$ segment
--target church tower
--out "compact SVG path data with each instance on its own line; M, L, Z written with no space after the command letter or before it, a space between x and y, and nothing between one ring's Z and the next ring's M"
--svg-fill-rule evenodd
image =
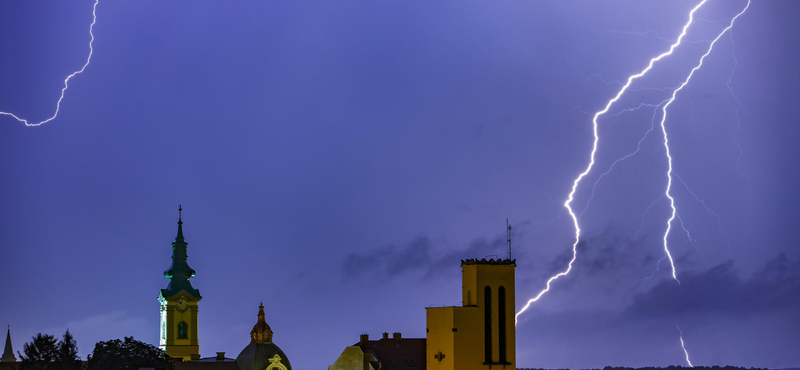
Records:
M185 360L195 360L200 359L198 339L198 303L202 298L198 290L193 288L189 280L195 276L195 272L187 263L187 249L188 243L185 242L182 229L181 209L179 206L179 216L177 236L172 244L172 264L164 274L165 278L170 279L167 289L161 289L158 299L160 304L160 348L173 358L181 358Z
M462 306L448 307L426 307L427 319L427 338L426 361L428 370L471 370L499 368L512 370L516 368L515 339L515 276L516 260L509 259L470 259L461 261L462 275Z

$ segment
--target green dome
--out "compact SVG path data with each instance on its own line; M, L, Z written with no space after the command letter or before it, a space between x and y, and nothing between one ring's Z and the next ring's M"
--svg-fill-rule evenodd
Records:
M281 349L272 342L261 342L263 343L252 342L240 353L236 359L236 366L237 370L291 370L292 368L288 359Z

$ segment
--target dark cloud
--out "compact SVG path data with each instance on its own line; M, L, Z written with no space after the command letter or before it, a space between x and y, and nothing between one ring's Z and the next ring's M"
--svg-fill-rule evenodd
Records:
M403 245L388 245L367 253L350 253L344 258L343 267L345 277L359 277L363 275L378 277L382 276L389 278L408 272L426 268L430 265L431 255L431 242L427 236L419 236L407 244Z
M591 290L606 294L617 291L627 297L641 287L641 281L655 268L659 250L651 248L641 248L644 242L638 241L633 241L628 237L623 236L610 225L596 235L590 235L583 237L577 246L578 256L573 265L573 271L570 277L558 282L562 289L570 289L579 284L583 288L591 284ZM537 281L543 281L556 274L565 270L574 255L570 243L556 257L537 268Z
M456 272L459 260L471 258L505 258L507 253L507 241L505 235L488 238L477 238L473 240L464 248L447 250L441 245L435 247L428 236L422 235L405 244L384 246L375 250L364 253L351 253L345 256L342 265L345 278L352 278L364 276L369 276L375 279L390 279L406 273L421 272L421 276L426 279L441 276L450 272ZM524 222L514 226L515 240L522 239L529 222ZM514 251L514 258L525 256L526 252L522 251Z
M757 270L749 279L743 279L732 261L725 262L700 273L690 272L679 274L680 285L673 280L664 280L647 292L636 296L630 306L625 310L626 314L637 317L674 317L692 314L725 314L739 316L768 311L793 310L800 309L800 260L791 261L785 254L779 254Z

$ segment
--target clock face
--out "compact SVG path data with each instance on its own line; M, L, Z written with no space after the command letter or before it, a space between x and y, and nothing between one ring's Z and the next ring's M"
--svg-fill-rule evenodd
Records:
M186 299L184 298L180 298L177 303L177 310L183 312L181 311L185 311L188 307L188 303Z

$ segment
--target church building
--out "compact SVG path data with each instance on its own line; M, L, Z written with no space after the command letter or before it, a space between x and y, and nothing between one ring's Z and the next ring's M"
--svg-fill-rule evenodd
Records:
M462 305L450 307L426 307L427 319L427 344L426 357L428 370L466 370L489 369L493 367L516 369L515 344L515 276L516 260L508 259L468 259L461 261L462 277Z
M182 228L181 208L179 206L179 216L177 236L172 244L172 263L168 270L164 272L164 277L170 280L166 289L161 289L158 299L160 306L160 340L159 347L172 357L187 360L200 360L198 337L198 304L202 297L197 289L193 288L189 280L195 277L195 272L188 264L187 244L184 238Z

